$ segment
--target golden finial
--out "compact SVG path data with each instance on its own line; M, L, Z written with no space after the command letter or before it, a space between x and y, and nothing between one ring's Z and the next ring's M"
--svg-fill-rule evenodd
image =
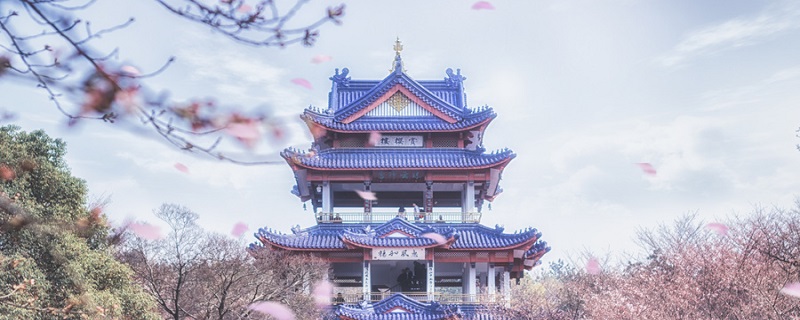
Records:
M397 56L399 56L401 51L403 50L403 44L402 46L400 39L399 41L399 37L397 37L397 39L395 43L394 48L395 51Z
M403 63L399 53L403 50L403 46L398 36L394 46L394 49L396 53L395 60L390 71L391 72L399 71L404 72L406 71L404 67L403 68Z

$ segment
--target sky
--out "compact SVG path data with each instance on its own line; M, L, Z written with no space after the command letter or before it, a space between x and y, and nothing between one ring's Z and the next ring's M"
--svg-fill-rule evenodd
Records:
M153 1L99 0L85 15L96 26L116 24L134 15L136 23L98 39L98 47L119 48L118 61L144 71L155 70L172 55L177 61L146 84L166 91L176 100L212 97L223 105L244 110L261 110L286 120L289 138L264 144L253 154L225 143L245 157L280 161L276 153L285 147L310 148L311 137L296 118L309 105L325 108L335 68L349 68L352 79L382 79L389 74L396 36L404 43L403 59L407 73L416 80L443 79L447 68L462 69L469 107L492 106L498 115L486 131L484 144L489 151L509 147L518 155L504 171L501 184L505 192L494 201L491 212L484 207L483 224L505 226L507 232L535 226L552 248L542 262L576 258L582 251L630 257L638 252L634 239L637 230L654 227L693 212L705 222L723 221L732 215L752 212L755 207L790 207L800 194L800 154L796 130L800 125L800 5L791 1L658 1L612 0L490 1L494 10L473 10L474 1L348 1L342 25L324 25L314 47L258 48L237 44L204 27L187 23L165 12ZM255 241L250 234L266 226L289 233L293 225L308 227L315 223L313 216L290 191L295 182L288 164L244 166L221 162L176 149L135 126L120 126L88 121L71 128L44 95L29 84L0 79L0 109L15 113L14 123L29 131L41 129L68 142L67 161L74 175L87 181L91 199L110 197L106 212L115 223L129 218L159 224L152 211L164 203L177 203L198 212L203 227L226 234L240 221L250 226L243 242ZM323 16L325 8L340 3L312 1L297 15L298 23ZM637 163L650 163L657 174L645 173ZM331 56L331 62L311 63L315 55ZM310 81L311 89L292 83L297 77ZM175 169L176 162L185 165L189 173Z

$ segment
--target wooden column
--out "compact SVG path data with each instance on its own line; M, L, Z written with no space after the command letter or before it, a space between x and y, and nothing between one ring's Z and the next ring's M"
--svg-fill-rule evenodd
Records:
M473 262L471 262L468 274L468 287L469 301L472 302L476 301L476 296L475 296L477 292L476 287L476 264Z
M363 262L362 285L363 301L369 303L371 299L371 266L370 261L365 260Z
M494 300L494 296L496 293L496 274L495 265L492 263L490 263L488 269L487 281L488 291L489 296L491 300Z
M430 215L433 211L433 195L432 186L433 182L431 181L426 181L426 186L424 206L424 212L429 214ZM436 218L437 217L429 216L430 220L435 220Z
M363 221L366 222L371 222L372 204L372 200L364 200L364 214ZM364 181L365 191L369 192L371 187L371 181Z
M333 204L332 193L331 189L330 182L326 181L323 181L322 186L322 205L323 215L327 217L329 215L333 213Z
M427 262L427 287L426 285L427 291L428 301L434 301L435 297L434 292L435 294L435 272L434 263L433 259L425 261Z

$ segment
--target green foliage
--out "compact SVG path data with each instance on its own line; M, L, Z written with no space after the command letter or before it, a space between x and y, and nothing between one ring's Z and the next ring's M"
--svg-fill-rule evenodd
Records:
M0 218L0 315L0 319L100 319L104 318L145 319L156 319L153 301L133 282L131 269L113 258L107 239L109 230L99 210L86 209L87 188L84 181L72 176L64 160L66 150L64 141L51 138L41 131L26 133L13 126L0 127Z

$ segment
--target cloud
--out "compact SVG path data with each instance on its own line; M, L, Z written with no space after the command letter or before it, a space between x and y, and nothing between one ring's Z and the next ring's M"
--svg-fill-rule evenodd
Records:
M703 94L702 98L705 105L705 110L708 111L720 110L740 106L761 104L770 97L786 98L786 92L790 92L800 79L800 65L797 65L781 69L766 78L747 85L710 91Z
M750 18L738 18L726 21L722 23L697 30L691 33L675 46L671 52L656 59L663 65L669 67L678 65L695 56L705 55L733 48L756 44L770 37L786 31L800 27L800 6L794 5L787 5L779 7L770 7L757 16Z
M249 107L255 106L271 108L268 111L278 114L296 113L299 106L306 105L308 93L302 93L289 82L290 78L297 76L292 74L290 70L279 65L270 63L254 50L230 45L227 39L211 38L205 33L190 29L186 33L185 45L178 54L179 60L188 64L189 73L188 78L199 87L203 88L203 94L209 96L225 97L224 105L239 105ZM209 41L215 50L205 50L209 45ZM278 58L269 61L280 61Z

